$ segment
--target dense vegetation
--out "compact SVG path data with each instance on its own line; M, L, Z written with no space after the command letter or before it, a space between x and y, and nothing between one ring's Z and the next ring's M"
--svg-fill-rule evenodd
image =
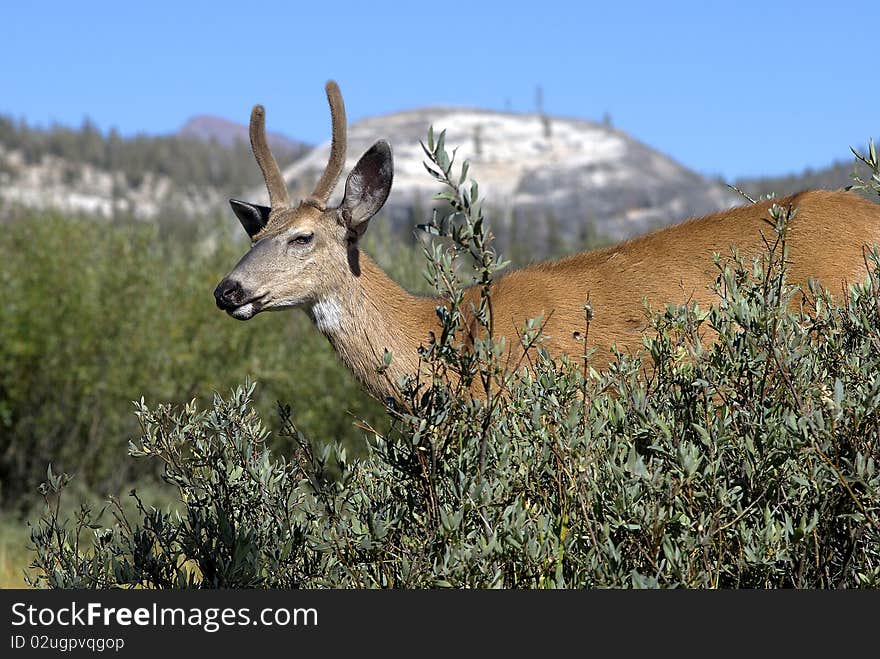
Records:
M428 278L451 305L439 313L446 330L422 351L428 376L400 381L408 405L388 407L389 428L376 430L367 455L358 459L332 442L317 450L294 425L296 414L281 406L282 435L295 447L288 459L269 449L270 437L253 406L255 386L246 384L208 407L137 404L139 437L129 448L132 457L162 464L164 480L177 491L182 508L173 513L137 503L133 514L112 502L115 522L102 525L87 507L68 522L53 505L69 478L51 473L42 489L50 506L30 534L36 550L34 584L58 587L465 587L878 587L880 578L880 253L867 254L865 280L837 300L819 288L797 291L786 279L786 230L792 209L773 207L767 253L750 263L734 254L719 256L713 308L671 307L655 315L641 357L618 354L606 373L593 371L588 359L553 362L541 348L539 319L522 328L533 367L514 376L501 368L502 349L491 339L491 306L487 286L500 269L473 188L455 171L441 142L428 141L428 154L437 177L448 183L452 216L424 228L437 238L426 250ZM489 336L470 349L457 343L462 285L471 281L472 272L482 292L477 318ZM869 188L880 195L880 169L872 148ZM595 310L584 301L584 334ZM485 396L471 398L469 386L476 379ZM704 341L709 329L719 340Z
M254 166L249 144L244 141L236 141L230 146L191 137L172 135L123 137L113 128L105 135L88 119L78 128L55 125L45 129L32 127L0 115L0 146L20 152L27 164L39 162L46 155L57 156L75 164L86 163L104 170L123 173L129 186L137 187L146 172L167 176L182 188L188 185L215 187L233 194L257 185L261 180L259 171ZM282 167L302 155L305 148L280 148L276 146L273 151ZM78 166L70 170L75 177Z
M145 396L149 402L209 399L214 391L226 390L248 375L261 381L261 414L269 418L278 399L293 405L299 422L310 435L354 447L363 443L363 433L352 425L357 417L383 426L381 409L363 394L322 337L301 312L263 314L248 323L237 322L216 309L211 291L248 247L243 232L234 219L193 222L178 227L129 221L108 222L89 217L63 217L51 214L29 213L8 221L0 232L0 284L4 291L4 319L0 326L0 504L6 508L27 505L50 462L98 491L115 491L135 477L135 466L122 460L127 442L138 432L131 402ZM411 247L388 237L379 218L370 252L401 281L419 284L418 254Z

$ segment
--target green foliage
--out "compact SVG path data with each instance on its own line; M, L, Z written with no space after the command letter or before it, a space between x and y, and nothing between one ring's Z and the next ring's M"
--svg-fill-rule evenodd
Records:
M589 359L552 361L541 345L539 319L522 328L531 366L514 375L500 366L504 351L493 339L490 282L502 265L494 254L474 184L467 183L467 171L455 172L441 136L425 145L431 175L446 184L450 214L423 227L436 239L426 246L428 277L443 300L437 309L445 330L422 350L429 377L410 377L399 383L407 399L389 410L390 428L376 433L366 456L354 458L333 443L316 452L281 408L282 434L296 447L289 461L269 454L266 431L251 405L252 385L240 387L207 410L137 404L141 438L130 447L131 456L161 462L165 480L177 489L183 509L178 514L139 506L136 516L116 511L116 523L101 527L88 509L71 522L61 519L52 505L32 530L34 584L58 587L775 587L878 587L880 576L880 253L869 253L867 279L838 300L817 287L801 292L786 282L786 228L792 210L775 207L770 218L775 236L763 257L748 263L738 256L718 261L717 305L671 307L656 313L641 356L621 355L601 374L590 368ZM480 328L473 350L460 344L461 284L472 279L480 289L471 309ZM43 489L49 503L63 490L64 478L51 475ZM586 303L584 334L594 311Z
M873 138L869 142L867 154L863 154L852 148L852 151L857 161L857 165L854 171L853 177L856 182L851 188L856 190L874 194L880 196L880 163ZM871 176L866 179L862 178L863 174L858 170L858 164L863 165L866 173Z
M279 398L296 407L300 423L310 434L354 448L363 444L363 433L352 425L361 416L382 427L381 407L366 397L303 313L264 314L247 323L236 322L215 308L212 289L247 248L239 226L220 229L217 221L189 222L184 229L137 222L113 222L36 213L8 222L0 233L0 283L4 292L4 319L0 326L0 498L5 506L28 506L25 494L34 492L48 461L102 492L117 490L135 475L130 464L120 464L120 454L138 427L131 415L131 402L147 392L150 400L184 403L194 397L208 398L217 390L226 390L249 375L262 381L260 412L269 417ZM400 250L387 248L379 257L392 261ZM400 262L414 261L415 256L399 257Z

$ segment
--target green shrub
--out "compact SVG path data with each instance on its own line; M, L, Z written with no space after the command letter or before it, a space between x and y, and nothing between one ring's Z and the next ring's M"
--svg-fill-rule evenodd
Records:
M642 356L619 355L603 374L590 369L589 359L552 361L541 345L539 319L522 328L533 366L513 376L499 366L501 351L492 340L488 283L500 267L483 220L476 190L455 174L441 138L425 147L435 176L446 183L452 215L424 228L440 238L426 248L429 278L450 305L437 307L446 331L422 352L431 377L401 381L410 407L389 409L390 430L376 433L366 457L354 457L332 443L316 452L294 425L288 409L281 408L282 432L297 447L288 460L270 455L267 432L251 404L253 384L237 388L229 398L216 397L211 408L136 405L141 437L129 448L133 457L161 462L165 481L177 488L183 509L174 513L141 506L134 517L115 505L116 522L93 530L96 517L86 509L72 522L61 519L52 505L32 529L34 584L58 587L784 587L877 587L880 577L880 254L868 254L866 278L839 301L818 288L799 292L786 281L786 229L791 209L773 208L777 239L758 260L718 259L717 304L707 309L673 306L655 315ZM456 342L463 268L474 264L482 293L477 317L487 336L468 351ZM51 475L43 490L49 502L63 489L65 478ZM466 393L475 378L485 395L475 399ZM701 338L709 328L719 339L710 343ZM585 335L593 312L585 303Z
M28 213L8 220L0 234L0 284L4 293L3 321L0 325L0 505L27 507L49 461L99 492L115 491L142 472L144 465L119 464L128 439L138 431L129 403L145 394L149 400L184 403L194 397L209 401L214 391L228 389L248 375L262 382L261 414L270 417L278 399L289 401L298 411L298 421L312 436L345 443L354 450L363 444L363 432L353 426L353 419L362 417L382 426L382 408L367 397L341 364L327 342L301 313L264 314L247 324L232 320L214 307L212 289L247 248L240 227L213 221L191 222L181 227L132 221L107 222L88 217L66 217L45 213ZM414 250L388 249L379 254L400 274Z

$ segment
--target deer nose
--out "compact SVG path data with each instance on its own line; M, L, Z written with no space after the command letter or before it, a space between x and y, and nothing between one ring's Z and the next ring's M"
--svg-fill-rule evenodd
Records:
M239 305L242 298L243 292L241 284L235 280L223 279L214 291L214 295L217 306L223 310L233 309Z

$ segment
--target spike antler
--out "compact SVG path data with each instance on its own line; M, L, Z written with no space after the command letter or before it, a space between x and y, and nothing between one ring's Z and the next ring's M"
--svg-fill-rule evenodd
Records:
M327 82L325 88L331 112L332 124L332 140L329 161L308 202L321 207L326 205L345 165L346 151L346 115L343 100L337 83L331 80Z
M271 208L276 209L289 207L290 203L287 189L281 172L268 146L265 130L265 111L262 105L255 105L251 114L249 135L253 152L261 170L268 190Z

